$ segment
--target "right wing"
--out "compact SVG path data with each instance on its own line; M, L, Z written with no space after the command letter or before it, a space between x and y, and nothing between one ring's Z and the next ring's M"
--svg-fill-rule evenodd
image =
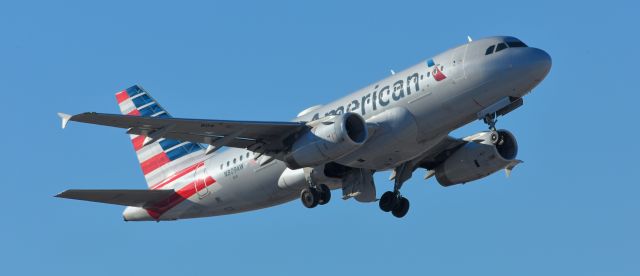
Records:
M403 164L399 167L394 169L390 177L390 181L398 178L401 183L411 178L414 171L420 167L428 170L427 178L433 175L434 169L443 162L454 152L468 142L463 139L458 139L450 136L446 136L437 144L419 156Z
M454 152L467 143L468 141L461 139L455 138L450 136L446 136L440 143L430 149L415 160L417 167L421 167L430 170L434 169L443 162Z
M287 149L290 145L287 138L308 127L304 122L269 122L247 121L214 120L194 119L148 117L87 112L71 116L63 113L58 114L62 119L64 129L68 121L73 121L127 129L127 133L147 136L146 144L164 138L212 145L215 149L224 146L239 148L248 148L253 151L265 153L281 152Z

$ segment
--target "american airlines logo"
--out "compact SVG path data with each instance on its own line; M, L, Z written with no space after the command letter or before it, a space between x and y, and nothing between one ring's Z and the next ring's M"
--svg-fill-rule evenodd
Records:
M417 73L413 73L405 78L403 77L385 86L375 85L373 93L364 94L361 98L353 100L345 106L340 106L324 114L324 116L339 115L348 112L358 113L364 116L367 111L375 111L381 107L385 107L392 102L396 102L413 93L420 91L420 80L424 80L424 75ZM427 78L432 77L438 82L447 78L443 72L444 66L435 63L432 58L427 61L428 72L427 70ZM312 121L320 119L320 113L316 113L312 118Z
M446 77L442 71L444 68L445 67L437 63L436 65L432 58L427 61L427 66L432 70L430 73L434 78L436 81L440 81L446 79Z

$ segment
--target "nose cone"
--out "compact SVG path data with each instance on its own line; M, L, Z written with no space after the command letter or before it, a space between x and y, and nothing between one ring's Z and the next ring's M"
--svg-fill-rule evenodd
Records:
M550 70L552 65L552 61L549 54L543 50L535 48L530 48L531 52L527 54L528 63L528 70L532 76L536 81L540 81L546 77Z

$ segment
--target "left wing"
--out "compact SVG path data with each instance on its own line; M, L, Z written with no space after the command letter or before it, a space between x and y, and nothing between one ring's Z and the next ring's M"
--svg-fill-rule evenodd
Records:
M239 148L248 148L253 151L264 153L276 153L288 149L287 138L308 127L304 122L269 122L247 121L214 120L194 119L147 117L87 112L71 116L66 114L60 113L63 129L68 121L70 121L101 125L127 129L127 133L147 136L145 144L151 143L161 138L173 139L182 141L209 144L211 151L224 146Z

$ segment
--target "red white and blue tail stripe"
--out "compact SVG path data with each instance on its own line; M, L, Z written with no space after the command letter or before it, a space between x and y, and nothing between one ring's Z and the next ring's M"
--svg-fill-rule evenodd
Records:
M198 163L200 165L203 157L204 148L200 145L196 143L167 139L162 139L146 145L144 144L146 136L142 135L130 135L133 146L138 158L143 173L150 189L171 188L175 187L180 181L175 181L183 176L193 172ZM165 117L171 117L165 109L160 106L154 98L139 85L135 85L131 87L116 93L116 98L122 114L134 116Z

